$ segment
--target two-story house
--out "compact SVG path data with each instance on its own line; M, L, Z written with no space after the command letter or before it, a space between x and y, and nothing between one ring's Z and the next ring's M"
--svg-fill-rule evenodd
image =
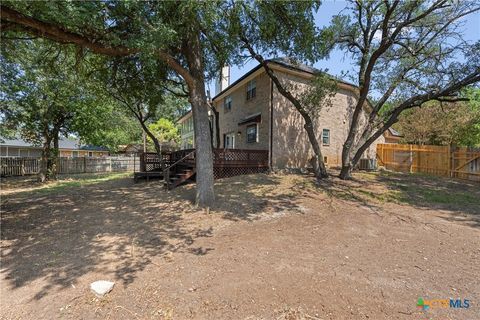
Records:
M300 168L309 166L309 161L313 155L310 143L303 127L304 120L294 106L280 94L262 66L258 65L216 95L212 100L212 105L217 110L220 143L219 148L247 149L268 150L271 169L284 168ZM320 111L315 124L324 159L328 166L337 166L341 164L342 147L348 133L352 114L357 100L357 86L338 80L336 93L332 99L330 107L320 107ZM274 59L268 61L269 65L275 72L278 78L290 88L295 88L297 95L310 85L312 79L318 70L303 64L295 64L286 59ZM375 158L376 152L376 143L384 143L386 139L382 136L365 153L365 158ZM363 118L368 115L368 106L365 106ZM183 128L187 116L180 122Z

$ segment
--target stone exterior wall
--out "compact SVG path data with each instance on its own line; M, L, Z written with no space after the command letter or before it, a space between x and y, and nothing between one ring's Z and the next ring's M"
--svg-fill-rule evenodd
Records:
M214 101L214 105L219 114L220 147L224 147L224 134L235 133L235 149L244 149L267 150L269 149L270 92L270 78L264 73L255 78L256 82L256 96L248 101L246 97L247 93L246 84L238 87L229 95L232 99L232 107L229 111L224 108L224 99L219 99L218 101ZM258 125L258 138L257 142L247 144L246 129L249 123L238 125L242 120L257 113L261 113L261 121Z

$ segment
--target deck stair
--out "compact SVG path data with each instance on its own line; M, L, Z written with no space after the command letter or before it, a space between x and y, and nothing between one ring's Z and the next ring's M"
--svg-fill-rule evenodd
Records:
M165 184L168 190L169 189L170 190L188 181L193 179L196 172L195 168L190 168L192 169L188 169L180 170L182 171L174 174L175 175L170 175L169 180L170 181L164 180Z
M180 185L193 178L196 172L195 165L188 160L195 159L195 150L188 150L180 153L176 153L174 157L171 160L172 164L167 167L163 170L163 177L166 188L170 190Z

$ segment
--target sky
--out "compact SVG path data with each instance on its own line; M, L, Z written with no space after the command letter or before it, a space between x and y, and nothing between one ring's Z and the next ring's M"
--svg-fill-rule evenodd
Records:
M344 73L353 69L352 62L348 57L345 57L343 52L336 50L331 53L328 59L317 62L317 63L313 65L319 69L328 69L329 73L341 78ZM343 1L324 0L320 8L316 14L315 19L317 26L322 27L328 25L332 17L345 9L347 3ZM464 27L465 39L469 41L475 41L480 40L480 12L475 13L467 16ZM231 76L230 82L231 84L258 64L256 61L250 60L242 66L231 66ZM211 93L215 92L213 83L210 87Z

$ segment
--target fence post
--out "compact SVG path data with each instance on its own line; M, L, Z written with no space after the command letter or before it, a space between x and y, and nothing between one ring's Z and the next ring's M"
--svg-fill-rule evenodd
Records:
M87 172L86 169L87 166L86 165L87 160L86 162L86 156L84 156L83 167L84 165L84 170L83 170L85 174Z
M112 172L112 159L110 156L109 161L109 171Z
M447 173L449 177L452 177L452 154L451 145L449 144L447 148L448 165L448 169Z
M412 173L413 157L413 150L412 145L409 145L409 152L410 150L409 157L409 172Z

